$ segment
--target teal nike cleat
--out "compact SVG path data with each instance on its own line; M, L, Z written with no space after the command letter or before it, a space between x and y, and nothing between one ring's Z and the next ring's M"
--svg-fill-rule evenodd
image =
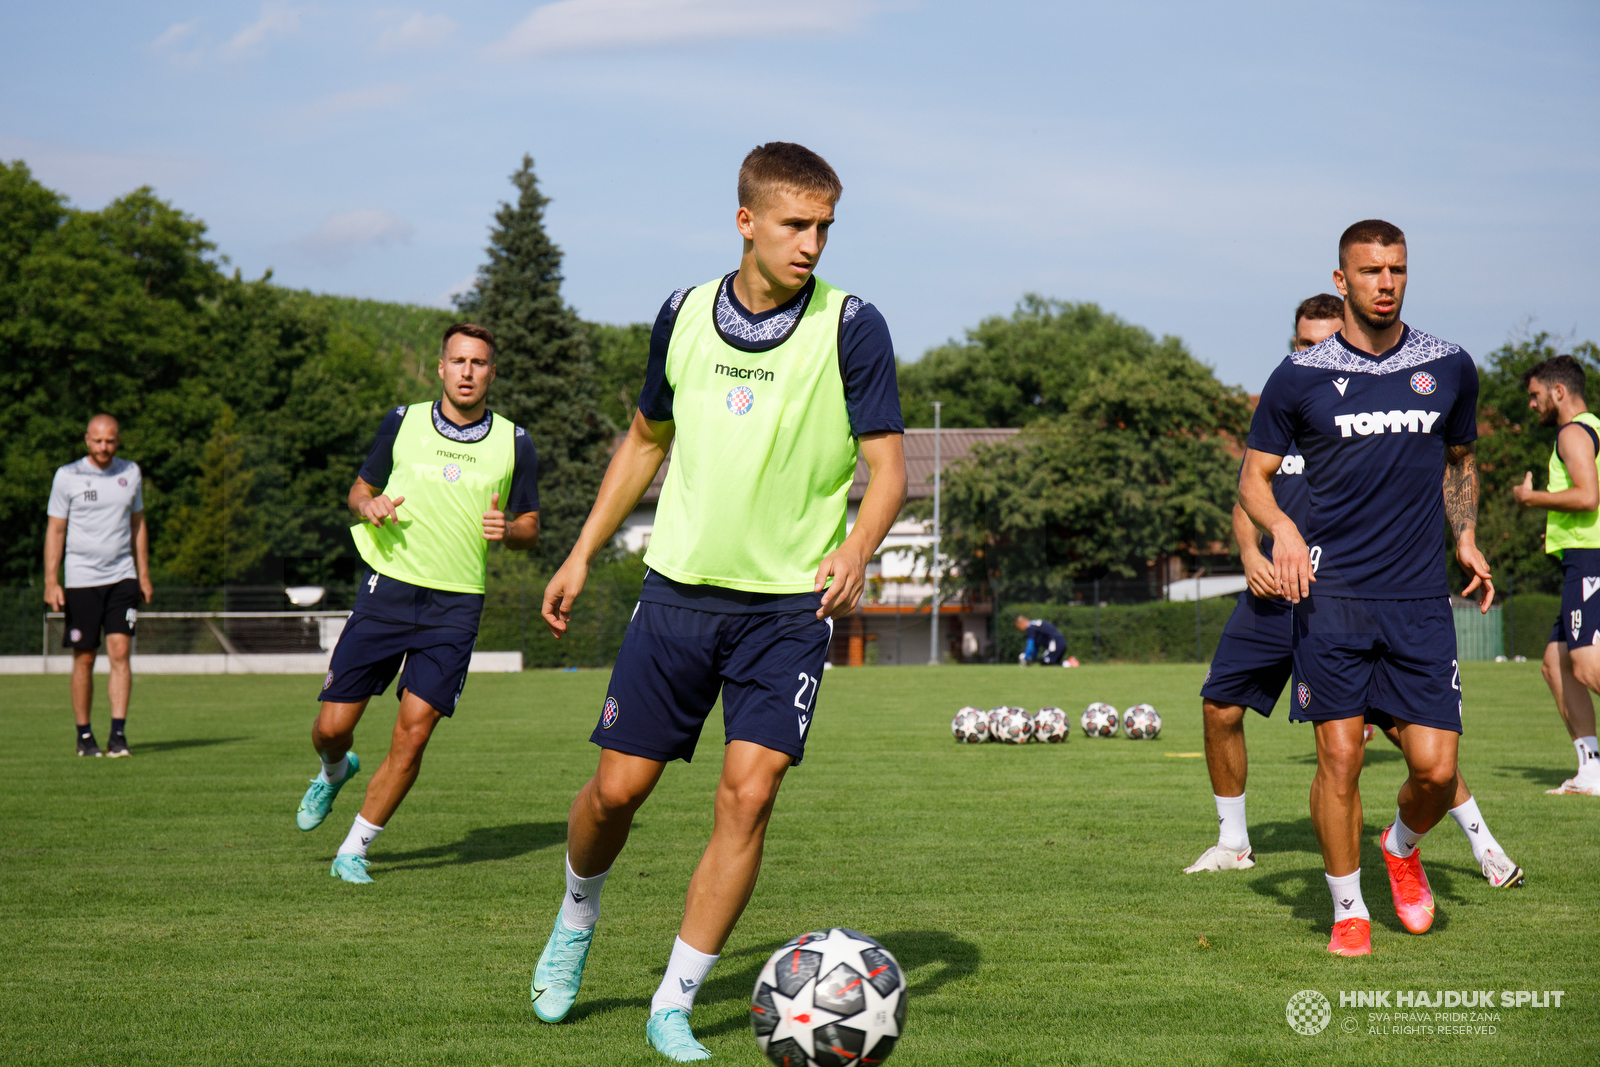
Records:
M329 874L338 877L347 882L358 884L369 884L374 881L368 872L368 859L353 853L336 855Z
M651 1015L647 1023L646 1032L649 1043L661 1054L676 1062L692 1062L711 1059L712 1053L695 1039L690 1029L687 1013L678 1008L665 1008Z
M543 1021L550 1023L561 1022L572 1008L580 988L587 957L593 938L593 929L579 930L567 926L558 912L554 927L534 971L530 992L536 1016Z
M341 789L356 775L360 767L359 758L353 753L349 753L347 773L342 781L334 785L328 785L322 781L320 775L311 779L311 783L303 797L296 815L296 822L301 831L310 831L321 825L331 811L332 804Z

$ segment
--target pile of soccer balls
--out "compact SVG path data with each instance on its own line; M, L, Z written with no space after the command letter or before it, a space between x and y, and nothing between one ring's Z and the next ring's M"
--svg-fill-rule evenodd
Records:
M1066 741L1071 731L1067 713L1059 707L1045 707L1032 714L1022 707L1002 706L986 710L970 706L961 708L951 723L952 734L958 742L976 744L991 741L1022 745L1031 741L1058 743ZM1160 715L1148 704L1135 704L1119 717L1117 709L1108 704L1096 702L1089 705L1079 721L1087 737L1113 737L1121 729L1130 740L1154 739L1159 733L1162 724Z

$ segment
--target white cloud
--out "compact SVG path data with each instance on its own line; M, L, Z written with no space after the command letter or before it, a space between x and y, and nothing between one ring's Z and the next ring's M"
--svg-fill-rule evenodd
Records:
M257 21L239 30L223 49L224 53L239 54L255 50L267 44L294 34L300 27L301 9L270 1L263 4L260 15Z
M173 24L150 44L151 50L162 51L175 48L193 36L199 25L199 20L193 20L186 22Z
M445 15L425 15L419 12L411 15L398 25L382 31L376 46L380 52L388 53L421 49L439 45L457 30L457 24Z
M301 249L329 263L342 263L361 251L392 244L409 242L415 229L409 223L390 212L378 209L359 209L328 216L318 228L297 243Z
M383 83L338 92L317 100L298 109L298 116L305 118L322 118L351 113L369 111L392 106L401 103L413 94L409 87L394 83Z
M816 0L804 5L782 0L558 0L535 9L492 49L492 54L508 59L555 52L667 45L722 39L821 35L849 30L885 5L868 0Z

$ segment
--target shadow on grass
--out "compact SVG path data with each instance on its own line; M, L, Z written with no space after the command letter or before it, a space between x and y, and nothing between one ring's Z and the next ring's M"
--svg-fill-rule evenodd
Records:
M1260 874L1249 882L1251 890L1289 908L1292 917L1306 922L1315 930L1330 931L1333 920L1333 905L1327 886L1325 868L1318 866ZM1363 897L1374 925L1402 935L1408 933L1395 913L1385 864L1376 832L1368 827L1363 832L1361 864ZM1444 864L1426 864L1425 868L1435 903L1460 903L1465 900L1457 890L1457 875L1480 877L1480 871ZM1450 928L1448 914L1436 910L1432 931L1442 931ZM1318 851L1308 819L1304 820L1306 834L1311 836L1310 851ZM1251 828L1252 840L1256 835L1256 828Z
M384 864L387 871L430 869L445 866L511 859L566 842L567 822L526 823L472 829L458 842L406 852L374 855L374 863Z
M229 737L227 738L201 738L156 742L142 742L129 744L133 755L150 754L248 741L253 740L253 737Z
M1306 816L1297 820L1269 822L1249 825L1250 844L1258 856L1277 853L1304 852L1316 854L1320 851L1310 818Z
M1497 769L1498 773L1508 776L1519 775L1526 780L1547 787L1558 787L1573 775L1570 771L1541 767L1520 766L1516 767L1506 766Z

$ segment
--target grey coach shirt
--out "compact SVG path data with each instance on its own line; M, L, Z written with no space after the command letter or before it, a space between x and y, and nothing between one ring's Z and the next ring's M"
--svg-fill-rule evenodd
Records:
M117 458L103 471L86 457L56 470L47 509L49 517L67 520L65 555L65 587L73 588L102 586L138 576L133 557L130 515L143 511L141 471L135 462Z

